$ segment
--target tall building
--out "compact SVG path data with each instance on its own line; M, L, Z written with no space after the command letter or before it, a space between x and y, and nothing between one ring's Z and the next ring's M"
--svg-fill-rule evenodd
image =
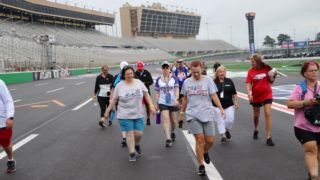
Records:
M173 38L177 38L190 39L194 38L198 35L199 31L201 16L192 12L178 11L177 9L175 12L169 11L159 3L155 3L151 6L145 7L147 6L132 6L128 3L127 3L120 8L120 13L121 25L122 37L154 37Z

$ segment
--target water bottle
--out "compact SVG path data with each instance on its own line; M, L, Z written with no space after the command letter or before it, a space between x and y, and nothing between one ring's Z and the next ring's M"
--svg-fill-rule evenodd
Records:
M156 124L161 124L161 115L160 111L157 111L156 116Z

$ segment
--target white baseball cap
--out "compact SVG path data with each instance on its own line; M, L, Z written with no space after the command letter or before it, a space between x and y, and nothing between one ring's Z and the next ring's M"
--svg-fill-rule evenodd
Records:
M127 61L122 61L120 64L120 69L121 71L124 67L129 65Z

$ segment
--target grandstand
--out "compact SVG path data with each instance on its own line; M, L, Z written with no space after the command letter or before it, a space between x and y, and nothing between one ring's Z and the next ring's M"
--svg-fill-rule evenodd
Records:
M0 72L33 70L38 69L77 68L99 66L103 64L117 64L121 61L125 60L130 62L134 62L138 60L149 61L160 61L174 59L178 56L184 56L223 52L236 50L237 48L225 42L217 40L211 41L200 41L193 38L198 32L199 27L193 19L198 19L200 24L200 16L186 12L177 12L176 14L184 18L182 22L188 24L188 16L193 21L193 30L183 31L172 31L162 34L177 38L153 38L142 36L117 38L109 36L96 30L94 25L102 25L111 26L114 22L114 15L102 12L57 3L43 0L0 0ZM153 9L146 7L145 10L151 11ZM192 27L188 25L187 29ZM177 25L172 24L172 27Z

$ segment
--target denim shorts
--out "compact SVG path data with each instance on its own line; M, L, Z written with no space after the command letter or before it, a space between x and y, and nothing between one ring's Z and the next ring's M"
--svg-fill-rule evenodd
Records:
M144 129L144 118L139 118L137 119L119 119L120 126L120 130L123 131L127 131L125 132L132 131L143 131Z

